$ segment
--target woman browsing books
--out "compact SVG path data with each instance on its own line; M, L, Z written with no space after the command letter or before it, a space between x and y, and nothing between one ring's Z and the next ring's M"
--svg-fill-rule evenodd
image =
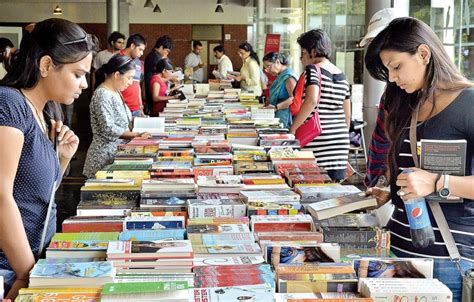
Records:
M240 82L240 87L245 90L250 91L258 98L262 93L261 78L260 74L259 59L257 54L254 50L251 44L244 42L239 45L238 55L242 58L243 64L240 71L240 75L236 76L228 73L229 77L230 77Z
M445 245L430 209L428 208L435 233L436 243L426 248L415 248L411 241L407 215L404 210L404 201L425 197L431 194L443 195L447 198L452 195L465 198L463 203L440 203L441 207L462 258L460 263L463 270L474 265L474 201L474 177L471 170L474 151L474 85L461 74L451 60L438 37L428 25L416 19L404 17L395 19L373 39L367 50L366 58L366 66L371 76L386 83L385 97L386 121L386 132L391 142L388 157L388 165L390 172L391 199L396 208L388 226L392 233L392 251L399 257L427 257L434 258L434 277L439 279L453 291L453 301L460 301L461 287L461 276L454 263L451 262ZM411 150L410 127L417 141L424 139L453 140L463 139L467 141L467 150L465 176L449 176L415 168ZM400 173L403 168L413 169L413 173Z
M176 97L168 95L174 90L178 89L178 85L170 91L168 88L168 81L173 79L173 67L171 63L168 59L161 59L156 65L155 69L156 73L151 77L150 82L150 88L153 104L151 112L151 116L158 116L161 111L166 107L167 101Z
M35 262L35 257L41 253L41 241L45 224L46 228L45 245L49 242L55 232L56 222L56 206L52 205L50 219L46 221L50 200L79 144L79 139L69 128L62 123L60 104L71 105L87 87L86 76L90 70L93 53L96 49L96 39L88 34L76 24L62 19L48 19L33 25L30 25L21 42L19 51L15 53L11 61L11 69L0 83L0 247L0 275L3 276L6 298L14 299L20 288L27 287L29 274Z
M293 91L296 85L296 76L292 69L288 67L288 60L283 54L276 52L270 52L263 57L263 64L266 71L277 77L270 88L269 105L266 107L275 109L275 117L278 117L284 128L289 128L292 121L291 113L289 108L293 101Z
M95 173L114 161L116 151L119 144L124 143L123 139L131 139L137 137L142 137L147 138L150 134L134 132L130 130L132 118L130 110L124 101L121 92L131 85L135 71L135 66L132 61L128 56L120 55L114 55L110 60L99 69L96 73L98 87L95 91L90 104L91 123L93 135L93 140L88 150L83 171L83 174L89 178L93 178Z
M331 42L327 34L320 29L307 31L301 35L297 41L301 48L301 62L305 67L304 76L299 80L304 82L303 101L299 113L294 116L290 130L292 134L318 111L322 132L303 148L308 151L313 151L319 166L325 168L332 180L339 181L344 179L346 175L345 171L348 163L349 143L350 107L350 95L349 84L340 69L330 62L331 50ZM316 65L319 67L321 76L319 77Z

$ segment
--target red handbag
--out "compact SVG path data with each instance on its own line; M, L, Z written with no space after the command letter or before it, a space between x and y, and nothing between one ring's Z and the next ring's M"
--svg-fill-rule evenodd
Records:
M296 139L298 139L301 147L305 146L315 138L322 133L322 129L319 116L318 109L319 104L321 95L321 91L322 81L321 72L320 68L316 65L315 66L317 71L319 80L319 91L317 105L316 110L313 114L311 118L307 120L296 130L295 135Z

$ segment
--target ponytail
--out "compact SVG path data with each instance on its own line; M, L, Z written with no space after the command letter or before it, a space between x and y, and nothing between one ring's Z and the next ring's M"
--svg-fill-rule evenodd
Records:
M260 64L260 62L257 54L254 50L252 46L248 42L244 42L239 45L239 49L241 49L245 51L250 52L250 57L254 59L257 63L259 66Z
M96 77L96 88L105 81L107 77L112 76L116 72L123 74L130 70L136 69L132 59L129 57L124 55L116 54L105 64L97 70L95 75Z

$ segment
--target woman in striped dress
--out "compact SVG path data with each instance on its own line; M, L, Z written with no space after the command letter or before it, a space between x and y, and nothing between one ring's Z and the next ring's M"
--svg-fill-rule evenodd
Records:
M318 110L321 122L322 133L311 142L306 145L303 149L313 151L317 161L318 165L326 169L330 177L335 181L339 181L345 178L349 149L350 101L350 92L349 85L340 69L329 61L331 53L331 41L325 32L319 29L309 31L301 35L297 41L301 48L301 60L305 68L304 75L305 85L304 100L299 112L294 118L290 131L293 134L307 119L311 118L314 112ZM321 69L321 82L319 76L315 64ZM321 92L320 100L318 105L319 89L321 85Z

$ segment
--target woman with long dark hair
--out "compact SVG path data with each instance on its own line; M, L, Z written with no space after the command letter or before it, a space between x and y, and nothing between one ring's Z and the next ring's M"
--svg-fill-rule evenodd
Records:
M53 204L49 218L46 222L49 202L79 144L79 139L68 127L62 124L59 104L72 104L87 86L86 75L90 69L93 53L96 49L96 39L88 34L77 24L61 19L48 19L31 26L32 30L24 35L19 49L11 60L11 68L0 84L0 260L0 275L4 277L4 285L7 298L15 298L20 288L27 287L29 273L35 262L35 256L41 253L41 246L43 230L46 224L45 246L50 241L56 230L56 208Z
M240 82L240 85L244 90L251 91L258 97L262 94L261 79L260 69L259 64L259 59L257 54L254 50L251 44L244 42L239 45L238 53L241 58L243 62L240 72L240 76L232 76L235 80Z
M384 102L386 113L385 129L391 142L388 158L388 166L390 170L391 199L396 208L388 226L393 234L391 244L394 253L402 257L429 257L435 260L434 277L439 279L453 291L453 301L460 301L461 279L459 272L449 258L448 252L433 218L430 218L435 230L436 244L423 248L414 247L411 241L407 215L404 210L404 201L424 197L430 194L439 194L442 198L445 193L465 198L463 203L441 203L441 207L451 230L462 258L460 262L462 268L466 269L474 264L474 202L474 177L471 170L474 151L474 85L470 82L458 71L448 55L438 37L428 25L416 19L407 17L395 19L373 39L368 48L365 59L367 68L371 76L386 83ZM417 141L424 139L456 140L461 139L467 140L467 150L465 176L450 176L433 173L417 168L412 157L409 134L412 115L415 122ZM412 174L400 173L403 168L413 169ZM441 189L446 189L440 194Z
M125 142L125 140L140 136L145 137L149 135L145 133L132 132L130 129L132 120L131 112L124 102L121 92L132 84L135 71L135 67L131 58L123 55L115 55L96 72L96 76L98 87L95 91L90 104L91 124L93 135L93 139L87 153L84 167L83 174L90 178L94 177L96 172L113 162L118 145Z
M288 67L289 63L286 57L282 53L274 52L270 52L264 56L263 63L265 70L271 74L277 77L270 87L269 104L267 107L275 109L275 116L279 118L284 128L289 128L292 121L291 113L289 108L293 101L293 92L296 86L296 76L292 69Z

